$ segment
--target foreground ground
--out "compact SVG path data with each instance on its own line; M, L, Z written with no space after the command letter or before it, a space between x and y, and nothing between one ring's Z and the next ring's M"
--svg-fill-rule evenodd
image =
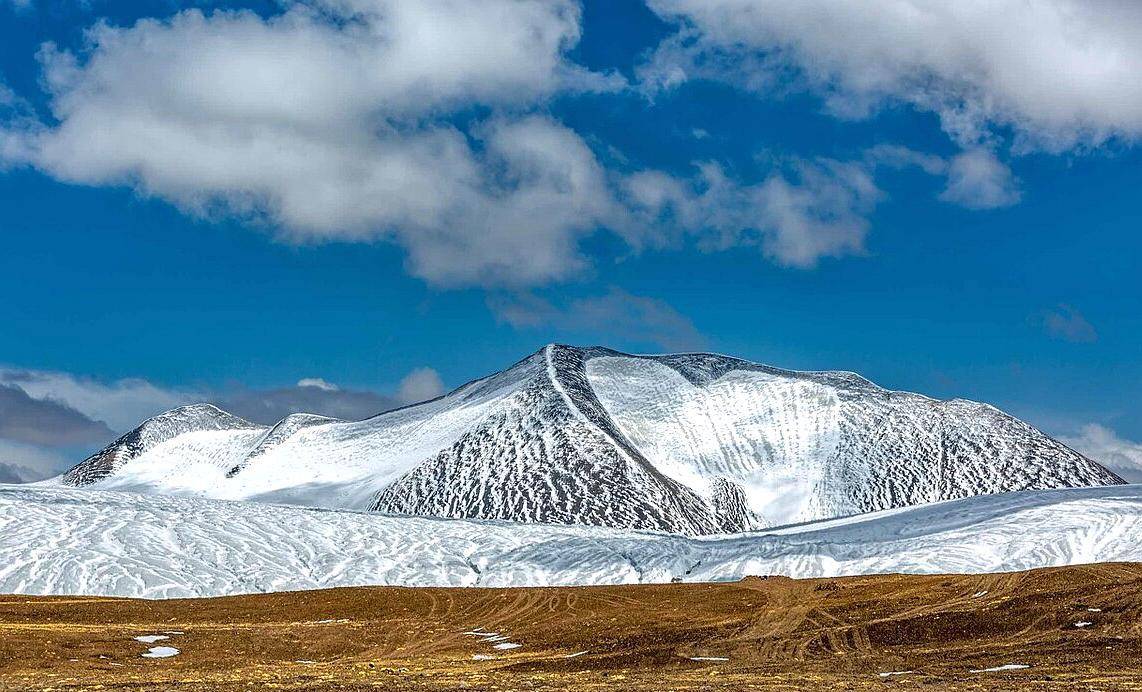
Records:
M607 587L510 589L360 588L193 600L151 601L87 598L0 597L0 690L32 690L90 688L216 690L259 689L525 690L540 689L706 690L711 689L959 689L1142 690L1142 564L1106 564L1018 573L968 576L885 576L806 580L752 578L737 583ZM179 654L159 659L141 656L160 645L179 649ZM148 634L167 638L145 643L133 639Z

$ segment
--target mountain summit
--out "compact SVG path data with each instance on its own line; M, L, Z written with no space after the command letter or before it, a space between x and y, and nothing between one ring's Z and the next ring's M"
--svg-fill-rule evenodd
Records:
M154 417L55 480L70 485L227 499L245 499L403 514L650 529L689 534L736 532L976 495L1019 490L1118 484L1121 478L1034 428L988 405L962 400L938 401L916 394L885 390L852 373L788 371L715 354L634 356L603 348L580 348L551 344L506 370L466 384L440 398L353 422L295 413L273 427L257 426L209 405L186 406Z

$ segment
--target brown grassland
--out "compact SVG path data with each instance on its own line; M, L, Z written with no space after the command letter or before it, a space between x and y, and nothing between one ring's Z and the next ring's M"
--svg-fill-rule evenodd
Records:
M963 576L880 576L824 579L750 578L736 583L568 588L354 588L222 598L155 601L94 598L0 596L0 689L196 690L547 690L886 690L897 689L1142 690L1142 564L1104 564L1016 573ZM181 653L170 658L143 658L149 646L176 646ZM170 639L146 645L133 637L165 632ZM490 640L467 633L475 627L507 638ZM1011 664L1029 667L991 672L971 672ZM494 649L494 645L518 642L519 648Z

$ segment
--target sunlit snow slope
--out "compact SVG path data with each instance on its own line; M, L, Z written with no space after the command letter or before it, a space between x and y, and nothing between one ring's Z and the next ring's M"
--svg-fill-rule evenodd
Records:
M990 572L1089 562L1142 561L1142 485L1009 493L887 511L761 533L702 538L591 527L552 526L437 519L112 492L0 485L0 593L112 595L146 597L204 596L370 584L464 586L576 585L736 579L746 575L832 576L881 572Z
M208 405L188 406L157 416L56 480L56 484L224 499L250 499L334 508L373 509L391 513L649 529L691 534L733 532L995 492L1122 483L1114 474L1027 425L991 407L961 400L943 401L882 389L849 372L804 373L781 370L719 355L632 356L605 349L551 345L502 372L470 383L439 399L351 423L297 413L272 427L253 425Z

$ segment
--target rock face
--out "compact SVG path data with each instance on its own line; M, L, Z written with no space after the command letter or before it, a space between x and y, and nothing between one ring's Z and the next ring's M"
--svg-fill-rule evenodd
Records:
M64 484L225 499L247 499L403 514L650 529L689 534L736 532L996 492L1123 483L1116 475L1024 423L989 406L964 400L936 401L920 395L885 390L850 372L791 372L711 353L636 357L607 349L550 345L504 371L467 384L443 397L353 423L296 413L271 428L254 425L208 405L185 407L155 417L57 479Z

